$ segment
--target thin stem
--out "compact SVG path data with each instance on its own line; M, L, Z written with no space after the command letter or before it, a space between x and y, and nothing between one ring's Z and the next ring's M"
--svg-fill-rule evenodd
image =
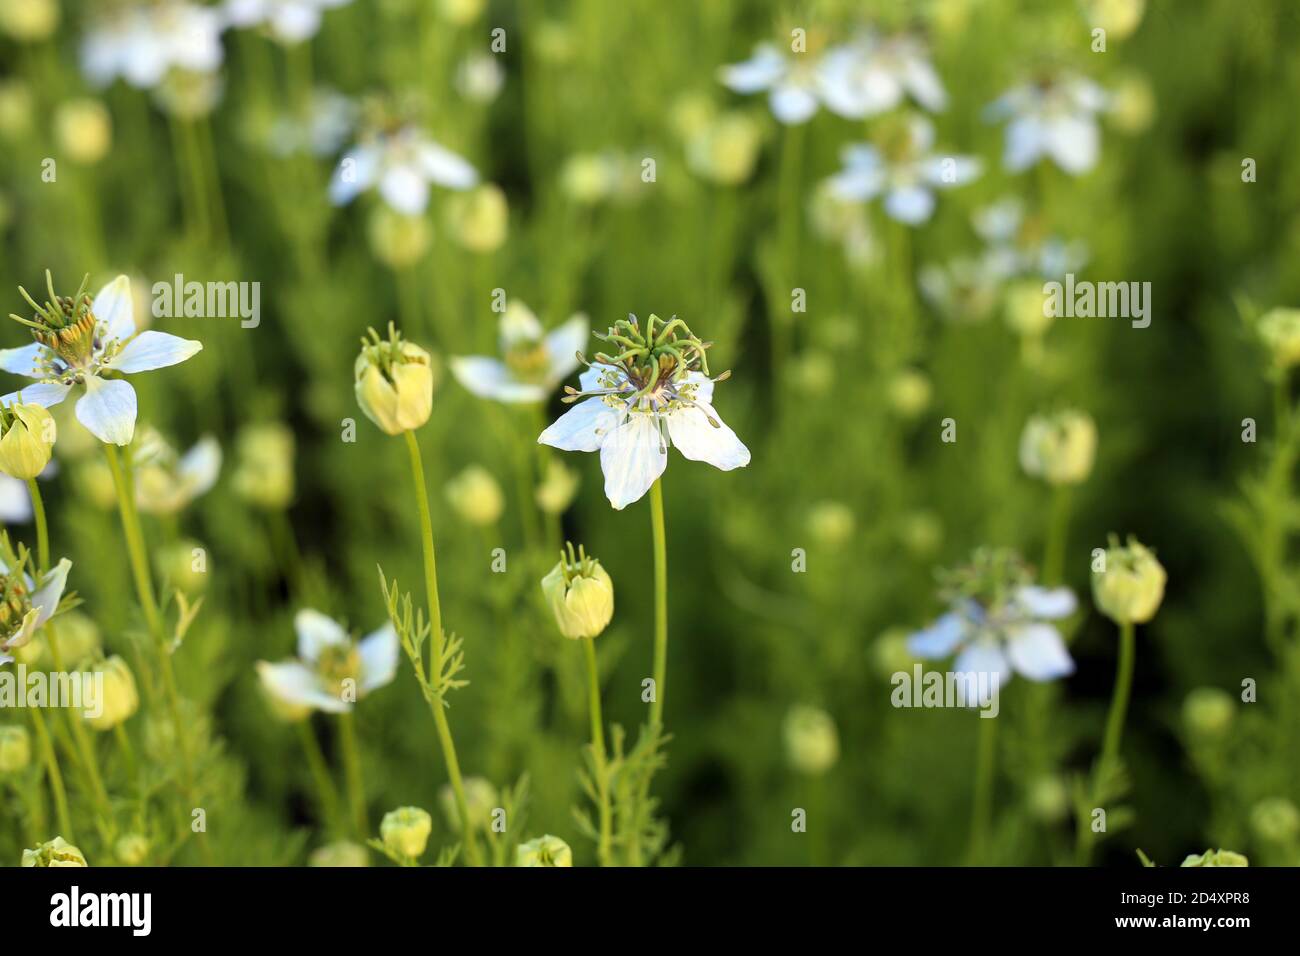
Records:
M1108 716L1102 753L1098 766L1098 776L1104 776L1118 758L1121 739L1132 682L1135 658L1135 641L1134 626L1131 621L1120 623L1120 649L1115 687Z
M337 828L341 825L339 795L330 776L324 758L309 719L297 721L300 740L315 784L322 814L331 828Z
M405 431L405 437L410 459L420 521L423 557L430 626L430 664L429 683L436 688L440 685L443 671L444 636L437 579L436 556L424 469L418 444L413 431ZM467 860L474 866L483 865L473 828L467 824L471 819L456 751L441 696L429 702L449 778L455 797L460 819L467 822L464 831Z
M667 592L666 569L666 540L661 480L656 480L650 490L653 538L654 588L655 622L653 660L654 698L651 704L650 723L657 729L662 726L662 718L667 657Z
M35 479L28 479L27 484L32 503L37 539L38 568L42 573L50 567L48 528L42 495Z
M1067 543L1071 501L1069 486L1060 485L1053 489L1048 531L1044 551L1042 575L1042 583L1046 586L1054 586L1061 583L1064 573L1064 557Z
M75 843L68 807L66 793L62 776L46 723L39 708L31 708L30 712L39 747L43 757L55 804L60 833L68 842Z
M968 864L973 865L985 861L988 842L996 761L996 718L976 717L979 723L976 774L972 811L972 820Z
M342 712L339 716L341 759L343 763L349 802L356 836L362 840L367 839L368 827L358 745L356 739L355 727L351 712Z
M612 836L612 819L608 788L607 755L603 730L598 668L594 638L582 639L586 661L592 741L596 759L597 785L599 800L599 831L598 860L603 867L611 864L610 855Z

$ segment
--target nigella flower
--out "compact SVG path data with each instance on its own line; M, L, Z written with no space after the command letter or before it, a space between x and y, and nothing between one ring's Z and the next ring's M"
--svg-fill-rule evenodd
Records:
M206 492L215 484L222 462L221 448L214 436L204 436L182 456L164 437L153 428L144 428L132 450L137 504L142 512L157 514L175 514Z
M369 135L343 155L329 186L330 199L336 205L345 205L366 190L377 187L381 196L395 211L408 215L423 214L428 202L430 183L457 190L471 189L478 181L478 174L467 160L437 143L415 126L405 125L392 130Z
M707 462L724 471L748 465L751 452L717 414L712 405L714 385L730 376L727 372L710 379L705 354L708 345L694 336L683 321L675 317L665 322L652 313L643 329L634 315L616 323L606 335L596 335L618 349L615 356L599 353L580 377L581 391L566 386L565 403L578 403L548 427L538 441L566 451L600 452L607 498L618 511L641 498L666 469L668 445L676 447L687 459Z
M1012 88L987 108L986 115L991 119L1011 119L1006 129L1003 165L1011 172L1022 172L1043 157L1051 158L1064 172L1077 176L1089 170L1098 162L1100 135L1097 114L1107 108L1108 95L1091 81L1071 73L1062 73Z
M986 674L998 688L1016 673L1035 681L1048 681L1073 673L1074 663L1057 628L1049 622L1070 616L1077 608L1077 599L1068 587L1046 588L1031 584L1028 572L1011 552L980 550L970 565L949 574L945 594L951 609L931 625L908 636L907 649L916 657L929 659L958 654L952 669L954 673Z
M942 83L929 60L925 45L918 38L906 34L885 38L868 34L851 43L831 49L817 66L819 93L829 109L844 117L858 119L885 112L898 106L908 96L918 104L931 112L942 112L947 106L947 96Z
M390 622L358 641L352 639L339 623L316 610L304 609L295 614L294 625L298 640L298 657L275 664L260 660L256 666L264 688L278 702L289 708L304 708L339 713L350 711L354 701L391 682L395 675L398 662L399 640Z
M65 557L36 581L27 571L31 564L30 555L20 543L15 551L6 535L0 532L0 665L15 659L7 652L20 648L30 642L37 632L56 612L63 595L71 562Z
M329 87L318 87L313 90L305 111L291 111L273 119L259 138L261 145L275 156L288 156L298 152L320 157L336 155L346 143L356 123L358 110L357 105L348 97Z
M330 8L336 8L348 4L352 0L226 0L223 10L226 23L231 26L243 28L265 24L275 38L287 44L299 43L309 39L319 31L323 10Z
M788 125L802 124L812 118L818 108L818 79L815 61L806 53L787 53L775 44L765 42L756 47L752 58L741 63L722 67L719 74L722 83L735 92L745 94L768 91L771 110L779 121Z
M883 135L877 144L853 144L844 148L842 155L845 168L828 181L833 194L843 199L864 201L883 194L885 212L893 218L909 225L917 225L929 219L933 212L935 203L933 190L968 183L980 174L980 163L976 158L967 156L944 156L931 153L934 137L933 125L922 116L914 115L883 128Z
M180 0L164 0L160 2L139 3L114 10L93 23L81 45L81 65L86 76L96 85L107 85L119 76L136 88L152 88L158 85L172 69L195 73L210 73L217 70L224 58L219 36L223 28L222 17L216 9Z
M57 297L47 271L48 301L42 307L20 289L35 313L31 321L15 315L9 316L32 330L33 345L0 351L0 369L38 380L36 384L0 397L0 404L8 405L16 400L48 407L61 403L76 384L86 387L75 408L77 419L103 443L129 445L134 433L138 402L132 385L118 376L166 367L185 361L203 348L200 342L152 330L136 333L129 280L124 274L100 290L93 300L84 293L85 281L74 297Z
M510 300L499 322L500 349L504 359L481 356L455 357L451 359L451 371L464 387L477 396L509 403L541 402L579 365L578 352L586 345L589 333L588 317L578 313L550 333L545 333L535 314L521 301Z

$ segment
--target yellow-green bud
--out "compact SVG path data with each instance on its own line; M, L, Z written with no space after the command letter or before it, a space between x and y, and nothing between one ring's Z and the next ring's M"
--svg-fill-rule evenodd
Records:
M1248 858L1243 855L1232 851L1207 849L1204 854L1188 856L1180 866L1185 867L1245 867L1249 866Z
M923 373L914 369L903 369L893 376L888 387L889 401L894 410L904 418L910 419L920 414L931 403L932 389L929 378Z
M433 393L438 372L433 356L425 350L403 339L390 323L388 340L381 339L372 328L370 340L363 340L363 348L354 365L355 392L358 403L365 415L387 434L396 435L419 428L427 421L431 413Z
M749 116L739 113L728 113L698 129L689 139L686 152L688 165L697 175L723 185L738 185L749 179L753 172L762 142L762 128Z
M469 25L479 18L485 8L486 0L439 0L438 5L439 12L444 19L456 25L462 26Z
M469 524L482 527L493 525L499 520L504 508L504 496L496 479L482 466L470 465L449 481L445 488L446 495L455 512Z
M928 557L938 550L944 539L944 530L941 520L934 512L926 510L917 510L905 514L900 518L899 536L904 546L911 554L921 557Z
M1042 335L1052 323L1053 318L1048 312L1041 282L1034 280L1023 280L1010 285L1005 292L1004 304L1006 321L1011 328L1023 336L1034 337Z
M900 671L910 671L916 659L908 649L909 632L902 628L891 628L882 633L875 641L870 652L871 662L877 675L887 680Z
M612 580L596 559L588 557L582 547L575 553L571 543L566 556L563 552L559 563L542 579L541 586L555 616L557 625L563 636L573 639L594 638L604 631L612 618L614 607L614 593Z
M205 590L208 584L209 576L206 570L206 558L196 553L205 551L199 543L192 539L184 539L170 544L164 545L155 551L155 565L161 577L173 587L178 588L187 594L198 594Z
M810 509L807 518L807 529L814 542L829 549L838 549L851 540L855 530L855 516L851 508L842 502L831 500L816 502Z
M60 655L66 666L72 666L98 653L101 647L101 633L98 625L92 618L78 610L61 613L57 619L57 638Z
M1113 92L1110 113L1111 122L1120 131L1131 134L1141 133L1150 127L1156 112L1156 99L1150 83L1141 73L1129 72L1120 79Z
M1195 737L1208 739L1220 737L1225 734L1230 727L1235 717L1235 705L1233 696L1222 689L1210 687L1201 687L1191 691L1184 700L1183 709L1183 720L1189 734Z
M518 846L516 854L516 867L572 867L572 855L570 847L560 838L549 835L545 835Z
M547 461L542 481L536 490L536 500L542 511L548 514L561 514L569 507L577 493L580 479L578 473L561 462L558 458L552 457Z
M1041 774L1031 783L1027 795L1028 807L1035 818L1046 823L1057 823L1067 816L1070 806L1070 795L1065 783L1059 776L1048 774Z
M1268 312L1258 320L1257 329L1259 335L1270 352L1275 366L1281 370L1286 370L1300 363L1300 309L1288 308L1277 308Z
M294 434L288 427L278 422L268 422L246 426L241 430L238 440L238 464L232 479L234 490L241 497L257 506L272 510L279 510L289 506L294 494Z
M112 146L112 123L109 111L100 101L89 98L80 98L66 101L58 107L54 117L55 136L61 150L73 162L84 165L94 165L106 156Z
M29 734L25 727L14 725L0 726L0 774L16 773L26 768L30 762L31 752Z
M57 0L0 0L0 28L18 41L40 41L49 38L54 32L59 23L60 11Z
M96 730L108 732L134 715L139 705L138 690L132 673L126 662L120 656L114 655L93 668L103 675L102 712L96 717L86 717L87 722Z
M26 135L30 131L34 110L33 99L30 89L26 83L17 79L0 80L0 137L15 140Z
M475 253L490 253L501 247L506 240L508 232L509 212L506 196L500 188L492 184L483 184L467 192L451 196L447 202L447 218L450 229L461 246Z
M150 847L148 839L140 833L128 833L119 838L115 844L114 851L117 858L124 864L130 866L137 866L143 863L147 857Z
M1283 845L1289 844L1300 835L1300 811L1292 801L1284 797L1272 797L1259 801L1253 808L1251 814L1251 825L1260 838L1266 842Z
M369 859L366 849L358 844L347 841L340 841L317 848L309 857L309 865L313 867L338 867L357 868L368 867Z
M416 263L427 251L432 237L432 230L427 219L422 215L410 216L394 211L384 203L375 207L368 220L367 235L372 250L378 260L392 269L403 269Z
M60 835L40 845L33 849L27 849L23 851L21 865L25 867L84 867L88 865L84 856L79 848L68 843Z
M1113 539L1109 548L1104 553L1104 571L1094 571L1092 578L1094 602L1103 613L1117 623L1144 623L1150 621L1162 602L1166 580L1166 572L1153 553L1134 538L1130 538L1127 546L1121 546Z
M1066 410L1048 415L1035 415L1028 420L1021 437L1019 455L1021 464L1027 474L1057 486L1079 484L1088 477L1093 467L1097 443L1097 430L1091 417L1085 413L1073 410Z
M421 808L407 806L389 812L383 817L380 827L381 837L386 848L395 855L404 859L415 860L422 856L425 851L432 828L431 816Z
M1087 7L1088 18L1092 26L1104 29L1109 39L1118 40L1125 39L1133 33L1141 22L1145 9L1145 0L1088 0Z
M831 769L838 760L839 752L838 733L833 719L828 713L816 707L797 705L790 709L784 721L783 732L788 762L796 771L811 776L820 775Z
M56 426L50 412L42 406L30 404L13 404L0 410L0 431L4 432L0 440L0 471L24 481L34 478L44 470L50 459L56 434Z
M475 830L486 828L490 821L492 811L496 808L498 800L497 790L490 781L481 777L465 777L463 783L468 812L472 826ZM449 784L443 786L439 793L439 802L440 808L452 829L457 832L461 831L460 816L453 789Z

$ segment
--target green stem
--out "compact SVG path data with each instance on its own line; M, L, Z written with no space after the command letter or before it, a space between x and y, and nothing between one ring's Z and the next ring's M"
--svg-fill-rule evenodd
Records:
M662 718L667 659L667 592L666 569L666 540L661 480L657 479L650 489L653 536L654 590L655 620L653 660L654 698L651 704L650 717L651 724L657 729L662 726Z
M1120 626L1120 647L1115 688L1107 721L1102 753L1098 766L1098 775L1103 777L1118 759L1121 739L1132 682L1135 658L1135 641L1134 626L1132 622L1122 622Z
M976 775L973 801L971 834L968 863L973 866L986 860L991 815L996 759L996 718L981 717L976 718L979 722Z
M40 490L35 479L28 479L27 484L32 503L37 539L38 569L43 572L49 569L49 542L46 515Z
M1045 543L1041 583L1046 586L1055 586L1062 583L1064 572L1064 557L1067 543L1071 501L1069 486L1060 485L1053 488L1047 538Z
M368 835L368 828L359 752L352 712L339 713L341 758L343 763L349 802L353 820L353 826L358 839L364 841Z
M322 753L308 718L297 722L301 742L317 791L321 811L330 828L339 828L341 824L338 793L330 776Z
M71 824L65 788L57 757L43 716L39 708L31 708L30 712L39 747L42 754L54 799L58 822L62 836L70 843L76 843Z
M602 866L611 866L612 819L608 788L607 755L604 737L597 661L594 638L582 639L585 657L588 681L592 744L595 752L598 777L597 786L599 797L599 830L598 859Z
M424 469L418 444L413 430L404 433L410 459L420 521L425 579L429 613L431 654L429 681L434 688L440 687L443 669L444 637L437 579L436 556ZM469 826L470 816L458 759L441 695L429 702L461 821L467 821L464 830L467 860L474 866L483 865L473 827Z

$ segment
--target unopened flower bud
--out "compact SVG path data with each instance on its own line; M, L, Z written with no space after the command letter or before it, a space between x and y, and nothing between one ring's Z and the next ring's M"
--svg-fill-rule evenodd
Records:
M509 209L504 192L494 184L483 184L467 192L450 196L447 202L447 216L450 230L461 246L474 253L491 253L502 246L508 234Z
M387 434L396 435L418 428L426 422L431 414L433 393L438 372L433 356L425 350L403 339L390 323L388 340L383 339L372 329L354 365L355 392L358 403L365 415Z
M58 836L42 844L33 849L23 850L21 866L26 867L84 867L88 865L84 856L79 848L66 842L62 837Z
M762 129L753 119L741 113L728 113L708 123L691 135L687 145L687 164L697 175L722 185L738 185L749 179L753 172L762 143Z
M1300 834L1300 811L1292 801L1284 797L1271 797L1258 802L1251 811L1251 826L1264 842L1282 845L1291 844Z
M32 480L44 470L50 459L53 450L56 428L53 418L48 410L40 405L15 403L0 409L0 467L0 471L22 480Z
M1053 319L1047 308L1047 300L1043 292L1042 283L1037 280L1023 280L1010 285L1005 292L1004 305L1006 322L1014 330L1023 336L1034 337L1042 335L1052 323Z
M112 144L112 121L108 110L100 101L89 98L79 98L65 102L58 107L54 117L55 136L61 150L73 162L84 165L92 165L101 161L108 153Z
M369 858L365 848L351 841L340 841L317 848L309 857L309 865L313 867L335 867L360 868L369 866Z
M53 34L59 23L60 11L57 0L0 0L0 29L18 41L32 42L45 40Z
M563 513L573 501L579 487L579 477L577 472L562 463L558 458L552 457L547 462L542 480L536 490L536 502L544 513L556 515Z
M1189 734L1200 739L1212 739L1222 737L1231 726L1235 715L1235 706L1233 696L1222 689L1210 687L1201 687L1191 691L1184 700L1182 711L1184 723Z
M888 390L889 401L894 410L905 419L914 418L928 407L932 394L932 388L929 378L923 373L914 369L903 369L895 374L889 383Z
M150 847L148 839L140 833L129 833L120 837L115 843L114 852L117 858L124 864L130 866L137 866L143 863L147 857Z
M404 859L414 860L422 856L425 851L432 828L431 816L423 809L407 806L386 813L381 823L380 832L385 847L393 854Z
M479 18L485 7L486 0L438 0L438 10L443 19L453 24L460 26L469 25Z
M813 505L808 512L806 527L814 542L829 549L838 549L850 541L854 533L856 523L854 514L851 508L842 502L833 500L824 500Z
M30 89L26 83L17 79L0 80L0 138L15 140L28 134L31 127L34 110L33 99Z
M1088 0L1087 5L1088 19L1093 26L1104 30L1110 39L1119 40L1127 38L1136 30L1142 19L1145 9L1146 0Z
M1257 327L1258 333L1271 354L1275 367L1281 370L1286 370L1300 363L1300 309L1290 308L1275 308L1267 313L1258 320Z
M1092 578L1094 601L1100 610L1117 623L1144 623L1150 621L1162 602L1166 580L1166 572L1153 553L1131 537L1127 546L1120 546L1114 538L1104 556L1104 571L1094 572Z
M1027 798L1028 808L1035 818L1045 823L1056 823L1064 819L1068 815L1070 807L1070 795L1065 783L1059 776L1048 774L1041 774L1033 781L1028 789Z
M1073 410L1067 410L1048 415L1036 415L1029 418L1021 437L1019 452L1020 462L1026 473L1056 486L1077 484L1088 478L1093 466L1097 443L1097 430L1092 418L1085 413Z
M294 476L294 460L295 444L293 432L286 426L276 421L245 426L240 432L237 443L238 463L232 479L234 490L239 496L257 506L270 510L279 510L287 507L293 499L295 485Z
M472 829L485 829L499 800L497 791L491 782L481 777L465 777L463 782L463 786ZM450 827L457 832L461 831L460 815L453 788L449 784L443 786L439 793L439 805Z
M493 525L499 520L504 509L504 496L496 479L482 466L470 465L449 481L445 488L447 498L457 514L469 524L482 527Z
M1141 73L1132 72L1123 76L1116 86L1112 97L1109 114L1113 125L1122 132L1133 134L1141 133L1150 127L1156 112L1156 99L1150 83Z
M580 546L576 554L571 543L566 554L562 553L561 560L541 581L544 594L554 614L559 629L563 636L573 639L594 638L604 631L612 618L614 607L614 593L612 580L596 559L588 557Z
M27 767L31 756L30 739L27 728L17 725L0 726L0 774L8 774L20 771Z
M192 539L183 539L173 543L163 545L155 551L155 565L161 577L173 587L191 595L200 593L207 589L209 576L206 570L206 560L203 556L204 550L198 542Z
M109 731L134 715L140 704L135 679L126 661L119 656L115 655L94 667L94 671L103 676L101 710L98 716L87 716L87 721L95 730Z
M828 771L838 761L839 751L838 733L832 717L823 710L810 706L798 705L791 708L784 721L783 732L787 758L791 766L798 772L812 776L820 775Z
M570 847L560 838L548 834L517 846L516 859L516 867L572 867L572 855Z
M421 215L411 216L396 212L384 204L375 207L368 220L367 235L372 250L377 259L385 265L395 270L406 268L417 262L427 252L432 236L432 230L427 219Z
M1243 855L1232 851L1208 849L1204 854L1188 856L1180 866L1185 867L1249 867L1248 859Z

